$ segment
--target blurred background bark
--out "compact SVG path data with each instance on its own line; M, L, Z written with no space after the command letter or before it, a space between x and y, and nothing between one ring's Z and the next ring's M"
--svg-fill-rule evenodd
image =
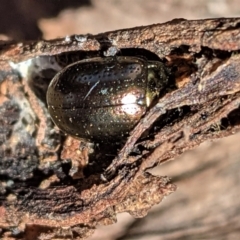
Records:
M240 133L227 138L212 142L206 142L196 149L186 153L177 159L153 169L154 174L171 177L173 183L177 184L178 190L168 197L166 201L152 209L148 216L142 219L135 219L126 213L118 215L118 223L107 227L100 227L90 239L94 240L103 239L107 240L146 239L152 240L159 239L239 239L240 233L239 189L240 185ZM234 17L239 16L240 12L239 0L201 0L197 1L175 0L162 1L158 0L131 0L127 1L113 0L58 0L50 1L40 0L36 1L28 0L11 0L2 2L0 8L0 30L1 38L7 36L16 40L37 39L43 38L48 39L74 34L98 33L118 29L164 22L176 18L196 19L218 17Z

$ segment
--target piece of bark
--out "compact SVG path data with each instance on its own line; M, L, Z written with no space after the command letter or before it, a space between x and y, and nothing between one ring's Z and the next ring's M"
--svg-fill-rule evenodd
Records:
M116 220L116 212L128 212L135 217L144 217L150 208L176 189L167 177L157 177L145 172L160 162L167 161L207 140L219 138L233 134L239 130L240 124L240 57L238 52L240 48L240 19L234 19L217 19L190 21L184 20L175 20L166 23L93 35L82 36L78 35L56 40L21 43L1 42L0 51L1 106L0 151L1 156L0 169L1 182L0 189L0 225L2 238L51 239L87 238L98 224L113 224ZM152 107L131 133L123 148L107 164L103 162L104 157L97 161L98 168L92 168L89 174L83 178L83 169L88 163L88 149L73 138L65 138L53 124L47 111L44 94L47 83L37 92L37 83L32 81L29 76L19 77L19 62L42 56L46 57L43 61L57 54L78 51L79 59L113 53L117 51L124 55L145 55L149 56L153 53L163 60L171 71L171 76L176 86L158 100L157 104ZM139 139L148 129L151 137Z

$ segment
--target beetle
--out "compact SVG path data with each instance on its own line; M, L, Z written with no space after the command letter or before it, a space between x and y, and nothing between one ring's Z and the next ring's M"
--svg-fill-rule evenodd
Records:
M52 80L49 85L47 92L47 102L49 112L54 123L64 132L72 136L89 141L106 143L120 140L129 134L129 133L145 114L152 104L154 99L159 95L166 85L168 81L168 76L166 68L163 62L157 61L149 61L141 57L129 56L116 56L114 57L107 57L103 58L99 57L82 60L69 65L61 70Z

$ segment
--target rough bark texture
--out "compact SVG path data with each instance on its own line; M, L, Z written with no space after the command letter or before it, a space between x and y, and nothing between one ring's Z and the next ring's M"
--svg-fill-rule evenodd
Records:
M0 205L0 220L1 238L6 239L14 238L37 239L84 239L91 235L97 225L112 224L116 221L116 213L127 212L138 218L146 215L151 207L158 203L166 196L176 190L175 185L171 184L168 177L156 177L146 171L150 168L173 158L207 140L225 137L236 133L240 127L240 19L225 19L188 21L180 19L161 24L109 32L97 35L77 36L49 41L42 41L18 43L0 41L0 92ZM45 60L56 58L65 64L75 60L76 55L80 59L109 54L116 50L123 55L142 55L152 60L159 56L170 70L170 77L174 85L148 112L131 133L125 144L115 157L106 157L106 149L100 149L94 160L88 158L89 148L74 139L62 135L52 123L46 107L45 99L46 87L50 81L40 82L28 75L20 78L17 63L41 56L46 56ZM93 166L86 171L88 160ZM148 131L147 137L140 137Z

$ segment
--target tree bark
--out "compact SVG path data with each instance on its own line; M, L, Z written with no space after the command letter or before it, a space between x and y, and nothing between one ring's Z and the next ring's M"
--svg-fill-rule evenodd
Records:
M94 35L78 35L50 41L10 42L0 41L0 78L1 82L0 109L0 226L2 239L31 239L84 239L90 236L97 225L108 225L116 222L116 213L127 212L137 218L144 217L152 206L156 205L165 197L176 190L176 186L166 177L155 176L149 173L149 169L175 158L184 152L197 146L206 141L232 135L239 131L240 125L240 18L226 18L192 21L177 19L167 23L120 30ZM107 154L107 149L100 147L92 158L89 154L90 148L78 140L62 134L52 122L48 113L46 103L46 90L50 80L45 77L40 78L45 70L52 70L51 76L57 72L55 61L60 65L64 66L76 60L105 55L114 55L115 52L124 56L143 56L150 60L161 59L169 70L171 85L164 96L159 97L157 102L140 121L131 133L123 147L113 156Z

